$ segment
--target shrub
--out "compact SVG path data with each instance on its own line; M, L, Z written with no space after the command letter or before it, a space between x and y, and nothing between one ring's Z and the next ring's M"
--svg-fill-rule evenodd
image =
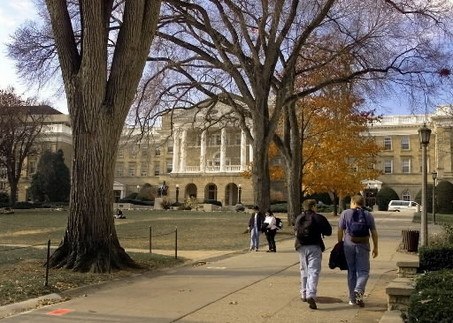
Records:
M453 271L449 270L442 270L427 273L419 276L416 280L416 292L411 296L408 309L408 314L409 322L451 322L451 317L453 317L453 307L451 307L453 300Z
M20 201L22 202L17 202L14 206L15 209L31 209L35 207L34 204L28 202L24 202Z
M443 224L442 227L442 232L437 234L431 235L430 234L429 241L429 245L433 247L438 246L446 246L450 245L453 246L453 225L447 224Z
M9 196L8 194L4 192L0 192L0 204L9 204Z
M303 198L306 199L315 199L318 203L321 202L324 204L329 205L333 204L333 202L328 193L314 193Z
M416 290L419 291L427 289L434 288L442 290L448 290L453 291L453 271L451 270L444 269L439 271L433 271L418 275L416 279Z
M287 213L288 211L288 204L285 202L281 203L279 203L271 204L270 208L273 213Z
M419 252L420 264L420 270L424 270L433 271L445 269L453 269L453 246L436 246L434 247L424 247L420 248Z
M433 184L427 184L427 212L431 213L432 211L432 203L433 193L432 195L433 189ZM421 205L423 204L422 201L422 191L420 190L415 197L414 201ZM436 209L437 211L437 206Z
M410 296L408 311L408 316L409 322L425 322L450 323L453 316L453 308L451 305L453 302L453 291L449 291L433 288L422 290Z
M453 184L448 181L441 181L436 187L436 191L437 211L438 213L451 214L453 213L453 204L452 200L453 192Z
M152 206L154 205L154 201L140 200L136 199L125 198L118 200L118 203L128 203L136 205L141 205Z
M399 198L398 194L390 187L384 185L380 191L376 194L376 202L378 206L379 211L387 211L388 209L388 205L391 200L398 200Z

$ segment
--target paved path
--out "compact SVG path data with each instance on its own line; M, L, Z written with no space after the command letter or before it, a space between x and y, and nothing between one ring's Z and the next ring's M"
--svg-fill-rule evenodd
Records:
M82 295L69 300L5 318L1 322L204 322L302 322L378 322L386 308L385 286L396 276L396 261L418 259L415 255L397 251L401 238L401 231L405 229L419 229L418 225L411 223L412 215L379 213L375 215L380 238L379 257L371 261L372 269L365 296L365 308L347 305L346 272L327 268L329 251L336 241L336 223L334 223L334 235L325 240L328 250L324 254L322 271L318 291L318 310L311 310L299 299L299 270L298 257L293 247L293 241L287 240L277 244L278 253L255 252L237 253L228 256L205 259L201 253L193 254L195 262L191 265L171 269L160 273L141 276L108 284L102 287L91 288ZM220 254L206 254L204 256L219 256ZM186 256L181 251L180 256Z

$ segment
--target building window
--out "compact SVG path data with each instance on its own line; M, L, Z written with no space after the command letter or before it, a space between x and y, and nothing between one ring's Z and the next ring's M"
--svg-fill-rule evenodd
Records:
M384 140L384 150L392 150L392 138L390 137L385 137Z
M29 163L29 167L28 174L29 176L35 174L36 171L37 163L36 161L30 161Z
M172 171L172 161L167 161L166 166L166 171L167 173L171 173Z
M156 164L154 167L154 174L155 176L159 176L160 174L160 168L159 164Z
M402 162L402 173L410 173L411 171L411 160L409 159L403 159Z
M142 158L147 158L149 155L149 148L147 147L142 147L141 154Z
M136 164L134 163L129 163L128 168L128 175L131 176L135 176L136 174Z
M411 200L411 196L409 191L407 190L403 192L402 196L402 200L409 201Z
M404 150L409 150L410 148L410 144L409 137L407 136L403 136L401 139L401 149Z
M135 144L131 144L131 146L129 148L129 153L131 157L135 158L137 155L139 151L139 146Z
M393 164L392 160L385 160L384 163L384 173L387 174L391 174L392 172Z
M123 158L124 156L124 149L123 148L119 148L118 151L118 158Z
M217 146L221 145L221 135L219 134L212 134L209 139L209 145L212 146Z
M117 164L116 167L116 177L123 177L124 175L124 169L123 164Z
M144 177L148 176L148 163L142 163L141 166L141 171L140 173L142 177Z
M237 133L239 134L235 134L235 144L237 145L241 145L241 133Z
M167 147L167 152L169 153L173 153L174 148L174 144L172 140L170 140L169 142L168 140Z
M155 154L156 156L160 156L161 154L160 147L156 147L155 150Z

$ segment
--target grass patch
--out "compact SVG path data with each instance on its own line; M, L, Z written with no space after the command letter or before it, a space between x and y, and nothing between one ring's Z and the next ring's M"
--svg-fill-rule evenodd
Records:
M48 286L45 287L47 243L50 239L52 248L56 248L63 237L67 222L68 211L53 211L46 209L33 209L29 210L16 210L12 215L0 215L0 306L52 293L56 293L75 288L128 277L135 274L175 266L185 260L156 254L153 250L175 250L175 233L177 229L177 238L178 250L216 250L235 251L249 249L249 234L245 233L250 215L246 213L226 212L214 212L210 213L189 211L141 210L125 211L126 219L115 219L115 226L121 245L136 262L141 265L143 269L119 271L107 274L77 273L63 269L53 269L49 270ZM292 227L288 225L282 215L285 224L284 229L277 234L276 241L293 237ZM141 249L145 252L131 252L127 249ZM150 244L150 235L153 253L148 253ZM262 236L263 244L266 238Z

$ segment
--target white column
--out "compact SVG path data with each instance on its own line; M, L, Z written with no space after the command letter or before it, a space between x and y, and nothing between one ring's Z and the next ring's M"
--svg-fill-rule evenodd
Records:
M249 146L249 156L250 162L253 162L253 148L251 144Z
M179 142L180 132L179 130L175 130L173 136L173 156L172 163L173 165L172 169L172 173L178 173L179 171L180 148Z
M206 170L206 130L203 130L201 134L200 153L200 172L205 172Z
M187 149L187 130L185 129L182 130L181 143L181 155L179 167L179 170L181 173L185 173L186 169Z
M221 139L220 158L220 170L221 172L225 172L226 170L226 128L222 128L221 131Z
M241 130L241 134L240 151L240 169L241 171L245 171L247 168L247 155L246 134L244 130Z

